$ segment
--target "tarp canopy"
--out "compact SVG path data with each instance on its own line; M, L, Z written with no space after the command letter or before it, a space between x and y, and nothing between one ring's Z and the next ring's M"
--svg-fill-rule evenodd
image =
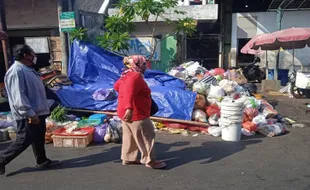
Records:
M115 111L117 106L117 99L115 98L109 101L100 101L93 99L93 95L96 90L103 89L111 89L115 83L119 78L123 68L122 57L114 54L94 45L82 42L76 41L72 44L68 71L68 75L73 84L70 86L65 86L56 92L59 98L60 98L63 105L70 108L94 110ZM159 109L158 113L154 116L169 118L187 120L191 120L192 113L196 98L196 94L190 91L186 91L184 82L165 73L153 70L148 70L145 74L145 79L152 92L152 97L158 105Z

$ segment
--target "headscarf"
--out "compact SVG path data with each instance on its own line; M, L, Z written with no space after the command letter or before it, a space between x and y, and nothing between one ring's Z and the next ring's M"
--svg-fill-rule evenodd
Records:
M126 68L123 70L125 70L122 74L121 76L124 77L127 73L132 72L139 72L143 74L145 72L146 68L146 58L144 56L138 55L130 55L132 56L125 57L123 60L123 62Z

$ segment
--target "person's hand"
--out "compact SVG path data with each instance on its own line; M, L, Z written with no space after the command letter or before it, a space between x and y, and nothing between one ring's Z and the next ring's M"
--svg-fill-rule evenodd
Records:
M124 121L129 122L131 121L133 113L133 110L127 109L123 118Z
M35 116L29 118L29 124L33 124L36 125L40 123L39 117L35 115Z

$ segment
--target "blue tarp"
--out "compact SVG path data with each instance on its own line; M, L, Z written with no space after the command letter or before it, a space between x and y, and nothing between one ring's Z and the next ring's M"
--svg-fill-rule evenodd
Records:
M114 54L94 45L76 41L72 45L68 71L68 75L73 84L70 86L65 86L56 93L61 100L63 105L70 108L75 108L93 110L115 111L117 106L117 99L110 101L95 101L92 96L95 91L99 89L110 89L119 78L123 68L122 57ZM192 92L184 90L185 86L184 82L165 73L153 70L148 70L145 74L145 79L152 92L152 97L157 104L158 104L159 110L156 116L161 117L187 120L191 120L191 117L196 98L196 94Z

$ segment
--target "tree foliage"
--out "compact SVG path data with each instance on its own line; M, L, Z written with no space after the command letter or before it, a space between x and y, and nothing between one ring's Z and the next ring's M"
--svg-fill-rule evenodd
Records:
M70 39L71 42L75 40L75 39L79 40L86 41L88 40L87 33L88 29L86 28L77 28L79 29L75 29L69 33Z
M176 8L178 1L176 0L135 0L137 1L129 0L120 0L116 6L120 11L116 14L108 17L105 22L105 31L104 35L98 37L99 45L114 52L118 52L122 51L124 55L128 51L130 47L129 43L130 37L130 33L135 30L134 23L134 18L140 17L147 25L150 31L153 40L155 37L156 27L156 23L160 19L167 24L173 24L174 28L172 35L184 34L191 35L196 31L197 22L193 19L186 16L186 12L174 10L174 14L184 15L182 19L175 20L173 21L167 18L167 10ZM157 44L160 41L156 40L151 43L155 45L153 46L151 54L149 58L150 60L154 55ZM149 22L150 18L154 19L155 22Z

